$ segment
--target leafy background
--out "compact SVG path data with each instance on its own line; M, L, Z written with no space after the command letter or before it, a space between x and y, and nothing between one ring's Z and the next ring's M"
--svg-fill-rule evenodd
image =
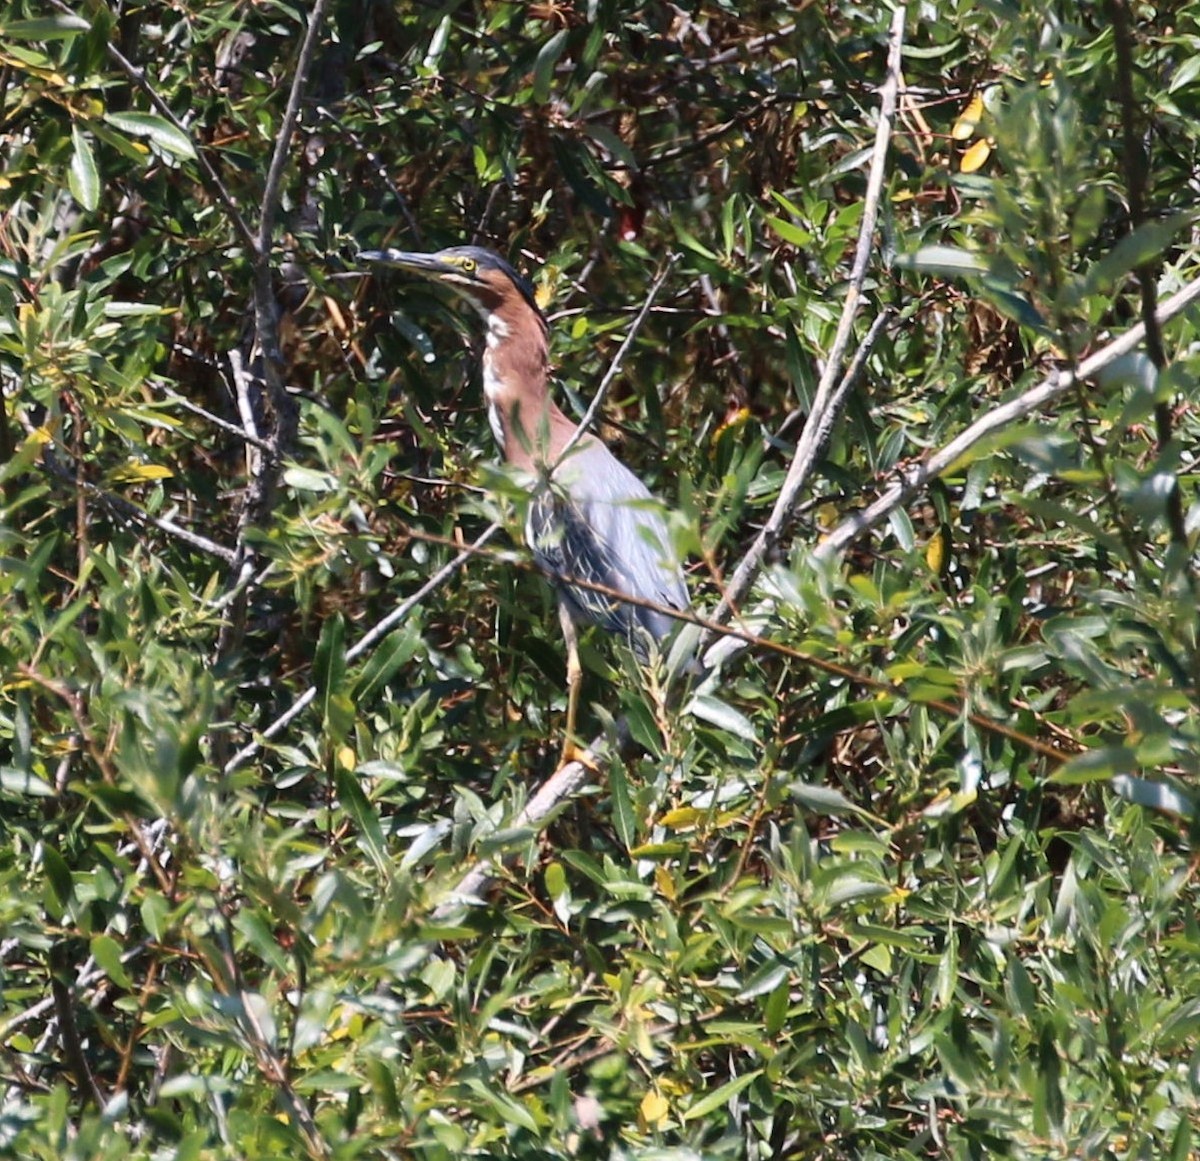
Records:
M766 641L734 658L718 685L681 704L593 635L586 646L588 725L626 717L644 752L606 765L544 831L512 822L559 757L564 666L551 599L520 548L521 497L496 467L474 370L475 325L434 290L357 270L358 246L488 243L533 273L551 315L562 400L579 413L661 273L667 276L606 402L604 436L671 506L697 610L710 611L774 504L843 310L885 77L890 8L875 4L347 3L64 4L9 0L0 8L0 441L0 1081L0 1150L19 1157L1191 1157L1199 1132L1200 928L1197 921L1196 317L1176 317L1139 354L982 443L835 560L811 552L840 521L973 421L1136 323L1196 276L1200 5L952 3L910 5L881 216L854 341L886 319L790 529L739 612ZM436 909L479 856L511 860L485 906ZM431 579L496 520L505 530L436 585ZM294 134L285 130L289 93L307 66ZM304 697L303 708L267 740L260 732Z

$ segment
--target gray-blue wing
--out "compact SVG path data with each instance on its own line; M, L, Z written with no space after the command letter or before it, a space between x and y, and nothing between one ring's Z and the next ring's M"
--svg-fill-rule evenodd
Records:
M618 600L571 582L577 579L680 610L688 608L688 597L660 504L637 479L598 442L577 448L557 471L554 482L543 484L531 500L526 529L527 541L540 567L555 581L577 620L590 621L627 638L642 657L647 653L646 635L658 642L670 632L675 621L666 614Z

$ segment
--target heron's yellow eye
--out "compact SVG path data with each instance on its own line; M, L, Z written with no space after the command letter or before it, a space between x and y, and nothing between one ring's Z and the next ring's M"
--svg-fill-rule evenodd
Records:
M469 257L465 257L460 259L459 263L461 268L465 273L470 274L475 272L477 264L475 260Z

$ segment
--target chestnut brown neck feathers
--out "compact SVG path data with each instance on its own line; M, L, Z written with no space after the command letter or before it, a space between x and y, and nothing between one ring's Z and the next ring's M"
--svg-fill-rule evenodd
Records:
M479 295L476 304L486 323L486 343L482 361L483 385L492 431L506 460L515 466L530 469L554 463L577 426L564 415L550 396L548 378L548 331L542 315L522 299L484 293Z

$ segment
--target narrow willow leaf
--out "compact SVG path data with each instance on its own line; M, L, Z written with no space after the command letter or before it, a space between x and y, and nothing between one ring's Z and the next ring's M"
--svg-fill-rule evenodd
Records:
M114 127L133 136L146 138L165 152L180 159L188 160L196 158L195 148L188 136L162 117L157 115L137 112L110 112L105 114L105 120Z
M92 149L87 137L78 126L73 126L72 131L73 154L69 170L68 180L71 194L85 210L92 211L97 208L100 194L100 179Z
M692 1121L705 1116L719 1108L746 1088L763 1074L760 1068L726 1083L691 1106L683 1115L683 1121Z
M612 764L609 777L613 822L619 838L627 850L632 848L636 841L636 823L624 766L618 762Z
M62 15L4 22L0 27L0 39L24 39L42 41L68 39L90 30L90 25L83 17L68 14Z

